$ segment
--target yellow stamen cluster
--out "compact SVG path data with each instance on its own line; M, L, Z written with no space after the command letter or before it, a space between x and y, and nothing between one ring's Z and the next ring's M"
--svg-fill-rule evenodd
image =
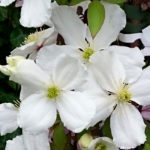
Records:
M94 52L94 50L90 48L85 48L87 49L84 49L82 57L84 58L82 59L86 59L84 60L88 61L90 57Z
M59 97L60 95L60 91L58 87L56 86L50 86L47 90L47 96L46 94L47 98L51 99L55 99Z
M25 38L24 44L28 44L32 42L38 42L39 41L39 37L38 32L34 32L36 33L33 33L27 36L29 37Z
M105 145L102 143L98 143L95 148L95 150L106 150L107 149L106 145Z
M132 96L128 89L129 89L129 86L128 85L124 85L118 93L117 98L118 96L118 99L122 101L129 102L131 100L131 96Z

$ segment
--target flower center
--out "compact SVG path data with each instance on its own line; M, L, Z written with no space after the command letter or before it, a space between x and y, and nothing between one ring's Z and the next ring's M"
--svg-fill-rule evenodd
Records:
M34 32L36 33L33 33L27 36L29 37L25 38L24 44L28 44L32 42L37 42L37 44L39 39L38 32Z
M103 143L98 143L95 148L95 150L106 150L107 149L106 145L102 144Z
M52 86L48 88L47 91L47 96L46 94L47 98L51 99L55 99L59 97L60 95L60 91L58 87L56 86Z
M83 56L82 54L83 59L87 60L88 61L90 57L94 52L94 50L90 48L85 48L83 52Z
M129 86L128 85L124 85L122 89L121 89L117 95L118 99L122 101L129 102L131 100L131 96L132 96L128 89L129 89Z

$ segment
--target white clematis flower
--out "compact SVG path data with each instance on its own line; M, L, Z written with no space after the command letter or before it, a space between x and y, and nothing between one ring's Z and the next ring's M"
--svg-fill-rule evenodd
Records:
M48 132L47 130L42 132L42 133L36 135L29 133L24 130L23 131L23 135L15 138L11 141L7 141L6 148L6 150L17 150L15 149L24 150L49 150ZM18 106L20 102L19 101L15 101L15 105L14 105L10 103L6 103L0 104L0 133L1 135L5 135L5 134L13 132L19 127L18 122L19 106Z
M105 8L105 19L103 24L100 30L94 38L93 39L91 35L88 26L81 21L77 15L74 9L70 8L71 7L64 6L58 7L53 10L53 14L52 19L57 30L63 37L67 45L71 46L74 51L72 49L72 56L77 57L82 63L86 64L86 66L89 72L92 69L89 67L91 63L91 56L95 56L100 54L99 53L103 50L108 50L113 51L119 55L120 60L123 64L126 69L127 74L130 74L130 79L128 80L135 80L135 77L133 77L133 74L135 74L137 78L138 78L142 71L142 67L144 66L144 58L142 55L141 51L137 48L131 49L126 47L120 46L110 46L111 43L116 40L119 33L125 26L126 22L126 19L124 11L117 5L104 2L102 2ZM40 59L40 55L47 57L44 53L49 53L44 51L40 53L38 57L38 61L42 61ZM128 61L124 61L125 58ZM86 4L85 2L84 5ZM70 20L72 21L67 21ZM140 70L141 72L138 71Z
M12 56L16 56L17 55L27 57L30 59L35 59L37 55L38 52L45 46L50 45L56 43L57 36L57 32L55 31L54 27L47 29L42 31L33 33L28 36L25 40L22 46L20 47L15 48L11 53Z
M84 134L80 139L78 143L79 145L81 150L119 150L115 145L111 139L107 137L101 137L93 139L93 138L92 136L88 134Z
M58 32L62 35L64 39L66 44L69 45L74 46L75 51L79 58L85 62L89 61L91 55L99 51L108 47L112 42L116 40L119 33L125 26L126 22L125 14L123 10L117 5L103 2L103 4L105 8L105 19L103 24L100 30L97 35L93 38L92 37L89 30L88 26L81 21L77 15L74 9L66 6L60 6L54 9L53 12L52 19L55 26ZM113 10L113 15L112 13Z
M63 55L58 59L55 68L49 68L49 73L43 70L31 60L24 60L19 63L16 68L16 72L10 79L15 81L26 87L24 90L25 94L27 88L34 92L29 95L28 91L27 89L27 93L28 97L23 100L20 106L19 125L29 131L40 131L48 128L52 126L56 119L56 111L58 110L62 121L66 127L74 132L79 132L83 130L91 120L94 115L95 111L95 106L92 102L89 95L85 92L80 92L75 90L84 82L85 78L85 73L84 69L76 59L72 57Z
M119 60L117 55L112 52L104 51L92 58L91 56L91 61L93 64L93 73L98 84L100 88L94 91L98 93L93 96L93 101L95 102L97 107L96 114L92 121L90 125L92 126L101 120L105 120L111 114L111 129L113 137L113 140L117 147L119 147L123 149L127 149L134 148L139 145L144 143L146 139L145 132L144 134L145 129L145 125L143 121L142 117L140 113L134 105L132 105L132 101L144 106L150 105L150 94L148 89L150 88L150 67L144 69L140 77L132 82L128 82L128 73L127 75L123 66Z
M26 27L39 27L47 23L48 22L49 22L51 15L51 0L23 0L23 2L21 12L21 16L20 21L21 25L25 26ZM0 0L0 6L7 6L14 2L16 0Z

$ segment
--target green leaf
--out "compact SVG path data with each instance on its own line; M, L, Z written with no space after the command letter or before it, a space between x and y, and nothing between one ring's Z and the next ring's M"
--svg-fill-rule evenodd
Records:
M8 13L7 8L0 7L0 21L3 21L7 19L8 15Z
M56 2L60 5L65 5L69 4L68 0L56 0Z
M126 14L127 18L133 20L134 19L138 20L142 20L146 15L147 17L147 12L143 11L142 12L140 7L127 4L126 5L125 3L123 8Z
M145 121L146 125L146 129L145 132L147 140L147 144L148 142L150 145L150 123L147 121Z
M144 147L142 150L150 150L150 144L146 143L145 142Z
M103 0L110 3L119 4L120 4L126 1L124 0Z
M88 9L88 25L92 36L94 37L98 32L103 24L105 16L105 11L104 6L97 0L95 0L89 4Z
M25 36L23 32L20 28L16 28L11 32L10 37L10 41L12 45L13 48L20 46L23 42L25 38L26 34Z
M71 5L75 5L84 1L88 1L86 0L71 0L69 4L69 5L73 6Z
M55 147L55 149L60 150L65 150L66 145L67 141L67 135L65 133L65 128L61 125L60 125L56 127L54 131L53 140L54 143L53 143Z
M105 136L111 138L112 138L112 136L110 126L110 118L106 119L106 120L102 129L103 136Z

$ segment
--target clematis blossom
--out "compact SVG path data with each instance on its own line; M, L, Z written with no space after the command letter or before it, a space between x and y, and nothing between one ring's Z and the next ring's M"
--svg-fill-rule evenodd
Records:
M52 19L55 26L57 30L63 37L67 46L71 46L70 51L72 51L72 56L77 58L79 59L81 63L85 64L86 67L89 72L91 71L90 65L91 63L91 56L95 57L93 56L99 55L100 52L104 50L108 50L116 52L119 56L119 57L127 71L131 76L131 77L130 81L134 79L133 74L138 77L142 71L142 69L141 69L144 64L144 58L142 54L138 48L135 48L132 50L126 47L118 46L110 46L111 43L116 40L118 36L120 31L124 28L126 23L126 19L124 11L117 5L104 2L101 3L104 5L105 11L105 17L104 22L100 30L95 37L92 37L88 26L81 21L81 20L77 15L75 10L74 9L67 6L62 6L56 7L53 11ZM37 61L41 62L41 61L40 57L45 55L49 53L49 55L52 48L50 47L48 48L51 50L44 50L39 53L38 59ZM124 61L122 60L126 59L129 61ZM141 70L141 72L138 71ZM133 73L134 70L135 73ZM132 73L131 72L132 69Z
M74 47L76 54L79 58L85 62L88 62L92 54L97 52L108 47L112 42L116 40L119 33L121 29L123 29L126 23L126 20L124 11L117 5L107 3L103 2L103 4L105 8L105 19L103 24L100 30L97 35L93 38L89 30L88 26L81 21L77 15L75 10L74 9L67 6L62 6L56 7L53 11L52 19L55 26L57 30L63 37L65 41L66 45L70 45ZM111 13L112 11L113 9L113 14Z
M57 36L57 32L55 30L53 26L52 28L48 28L48 29L37 32L31 34L27 37L26 38L24 42L21 46L14 49L11 53L12 56L21 56L28 57L30 59L36 59L37 53L44 47L48 45L50 45L56 43Z
M128 82L128 75L125 70L124 66L122 64L119 60L117 55L113 52L108 51L104 51L92 58L91 56L91 60L93 64L93 73L95 77L97 83L97 87L95 87L93 99L96 105L96 114L91 123L90 126L92 126L99 122L99 121L104 120L111 115L110 120L110 125L114 143L122 149L127 149L134 148L139 145L144 143L146 139L145 132L144 134L145 129L145 125L143 121L142 117L140 113L137 109L132 103L132 101L140 105L146 106L150 104L150 96L149 92L150 84L150 67L144 69L139 78L132 82Z
M20 136L18 136L12 140L7 141L6 147L5 150L17 150L15 149L24 150L49 150L50 148L48 138L48 130L46 130L41 133L36 135L34 134L32 134L24 130L23 129L23 134ZM18 106L20 102L19 101L15 101L15 105L14 105L10 103L6 103L0 104L0 133L1 135L5 135L8 133L10 133L16 130L19 126L18 122L19 106Z
M45 71L43 70L31 60L21 60L16 66L16 72L10 76L10 80L20 83L24 87L22 93L26 95L20 106L19 121L19 125L23 128L28 131L35 132L40 132L50 127L54 124L56 119L57 111L58 110L60 117L65 126L70 130L74 132L79 132L86 128L89 123L94 115L95 111L95 105L91 100L89 94L85 92L81 92L77 90L83 83L85 80L85 74L84 67L80 65L80 63L74 58L70 56L66 55L61 55L57 60L56 66L53 68L49 68L49 71Z
M51 15L51 0L29 0L31 1L27 0L23 0L23 2L21 10L21 16L20 21L21 25L25 26L26 27L41 27L43 25L48 23L50 19ZM0 6L7 6L16 1L14 0L0 0Z

